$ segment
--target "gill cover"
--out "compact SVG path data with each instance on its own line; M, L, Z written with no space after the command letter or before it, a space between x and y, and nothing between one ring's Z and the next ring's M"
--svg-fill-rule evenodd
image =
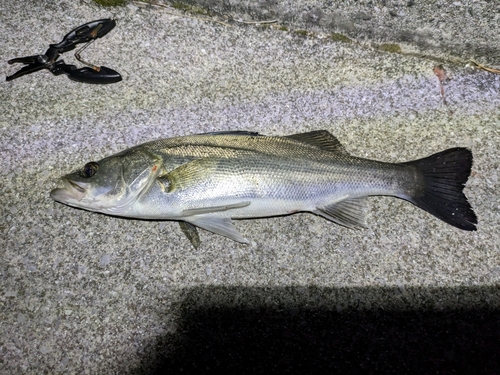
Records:
M115 157L120 161L120 174L113 189L109 191L100 198L101 203L105 212L118 215L122 214L131 205L146 191L150 188L154 181L161 171L162 163L162 159L155 155L146 151L134 150L119 154ZM102 172L101 168L96 174Z
M117 215L121 215L152 185L162 168L162 159L156 155L143 150L131 149L98 161L85 164L83 168L64 177L65 188L52 191L51 196L56 200L69 205L93 211Z

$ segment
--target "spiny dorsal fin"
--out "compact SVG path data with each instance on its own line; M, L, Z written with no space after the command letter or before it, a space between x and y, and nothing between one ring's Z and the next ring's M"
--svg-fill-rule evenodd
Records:
M365 216L367 207L367 200L365 196L361 198L355 198L347 199L325 207L317 208L316 213L336 223L349 228L367 228Z
M236 130L237 131L219 131L204 133L199 133L195 135L224 135L243 136L260 136L262 135L257 132L256 132Z
M348 154L344 147L339 140L326 130L319 130L315 131L311 131L311 132L295 134L287 136L285 137L304 143L315 146L322 150L348 155Z

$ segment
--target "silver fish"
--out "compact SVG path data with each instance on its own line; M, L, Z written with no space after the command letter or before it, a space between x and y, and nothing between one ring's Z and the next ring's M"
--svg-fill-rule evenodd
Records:
M282 137L266 136L248 132L220 132L156 140L126 150L96 162L89 162L80 169L61 178L65 187L53 190L50 195L55 200L67 205L101 213L131 218L181 221L181 227L196 248L199 244L197 227L225 236L242 243L248 242L235 228L231 219L259 218L309 211L348 228L365 227L366 197L376 195L391 196L407 200L451 225L464 230L476 230L477 218L462 190L470 174L473 156L466 148L452 148L419 160L403 163L388 163L351 156L334 136L326 131L314 131Z

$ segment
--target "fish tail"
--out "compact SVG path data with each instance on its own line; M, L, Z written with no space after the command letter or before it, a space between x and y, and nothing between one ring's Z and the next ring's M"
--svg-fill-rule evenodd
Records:
M423 188L417 193L407 199L414 204L449 224L461 229L471 231L476 231L477 217L463 192L463 189L470 175L473 157L471 151L465 148L453 148L435 154L425 158L405 163L404 164L416 167L421 173L424 179Z

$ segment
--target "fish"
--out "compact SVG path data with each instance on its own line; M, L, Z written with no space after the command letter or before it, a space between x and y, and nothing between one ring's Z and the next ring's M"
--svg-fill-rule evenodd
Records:
M125 150L97 161L91 161L71 173L61 177L64 187L52 190L50 196L56 201L72 207L114 216L148 220L178 220L182 230L195 247L201 245L197 227L224 236L241 243L249 242L234 226L233 219L251 219L292 214L299 212L310 212L348 228L366 228L367 197L372 196L390 196L408 201L454 227L467 231L476 231L477 217L463 191L471 171L474 156L469 149L460 147L451 148L417 160L399 163L388 163L350 155L338 139L325 129L282 136L268 136L246 131L215 132L154 140Z

